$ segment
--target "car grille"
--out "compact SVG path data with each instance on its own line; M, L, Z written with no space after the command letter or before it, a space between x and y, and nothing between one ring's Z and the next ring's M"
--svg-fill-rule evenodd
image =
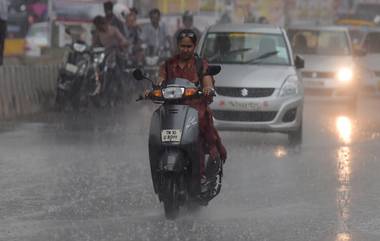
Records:
M302 77L307 78L335 78L335 73L333 72L323 72L307 71L303 71L302 73Z
M277 113L276 111L256 111L252 112L236 111L213 111L214 118L218 120L227 121L232 121L253 122L267 122L271 121L276 117Z
M267 97L271 96L274 92L276 88L239 88L221 87L217 87L216 90L217 94L222 95L220 96L237 97L254 98Z

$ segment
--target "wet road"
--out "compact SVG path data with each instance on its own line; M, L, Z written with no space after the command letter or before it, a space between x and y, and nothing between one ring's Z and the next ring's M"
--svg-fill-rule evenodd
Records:
M379 186L380 176L380 99L361 99L357 112L351 112L340 105L323 104L309 101L305 104L304 119L304 144L298 148L289 146L285 135L223 132L222 136L229 151L229 160L226 165L224 184L221 194L206 207L195 213L182 212L176 221L165 220L162 208L153 192L147 158L147 132L151 110L150 105L135 105L111 112L100 112L95 115L87 114L46 114L11 123L2 123L0 129L0 240L52 241L57 240L73 241L160 240L196 240L319 241L380 241L380 190Z

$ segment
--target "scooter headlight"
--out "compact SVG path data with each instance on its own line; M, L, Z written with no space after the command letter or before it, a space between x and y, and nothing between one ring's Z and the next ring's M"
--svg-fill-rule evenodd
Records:
M340 69L339 69L337 73L337 79L341 82L347 83L352 81L353 77L353 73L352 69L345 67Z
M182 98L182 97L184 93L185 89L181 87L167 87L169 88L165 88L162 90L164 98L167 99L178 99Z
M78 43L74 43L73 45L73 49L76 51L81 53L85 51L87 47L86 45Z
M105 53L101 53L99 54L94 58L94 62L98 64L102 63L104 61L105 57Z
M159 58L158 56L154 56L152 57L146 57L145 60L147 64L147 65L154 66L158 64Z
M86 72L87 66L87 64L86 63L82 63L79 68L78 73L79 76L84 76Z

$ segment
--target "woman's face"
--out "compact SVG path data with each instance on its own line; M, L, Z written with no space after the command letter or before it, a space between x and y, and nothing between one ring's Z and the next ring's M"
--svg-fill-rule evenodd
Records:
M187 37L183 37L178 44L179 54L181 59L183 60L187 60L191 59L194 55L195 47L195 45L191 39L192 38Z

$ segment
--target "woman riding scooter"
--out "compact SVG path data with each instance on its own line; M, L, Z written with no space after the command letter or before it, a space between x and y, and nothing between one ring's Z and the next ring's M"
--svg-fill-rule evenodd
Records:
M197 41L197 37L195 32L186 28L177 34L177 41L178 53L170 59L165 62L160 68L159 77L157 85L161 85L165 84L165 81L177 78L183 78L199 85L203 91L204 97L200 99L189 99L187 104L196 109L198 112L200 127L200 135L203 143L201 143L202 151L200 159L201 189L206 179L205 174L205 158L204 154L208 153L212 159L220 158L221 160L225 161L227 157L227 152L216 129L213 124L213 120L211 111L207 105L212 101L212 97L214 93L214 80L212 76L207 74L208 65L207 61L202 59L195 55L195 49Z

